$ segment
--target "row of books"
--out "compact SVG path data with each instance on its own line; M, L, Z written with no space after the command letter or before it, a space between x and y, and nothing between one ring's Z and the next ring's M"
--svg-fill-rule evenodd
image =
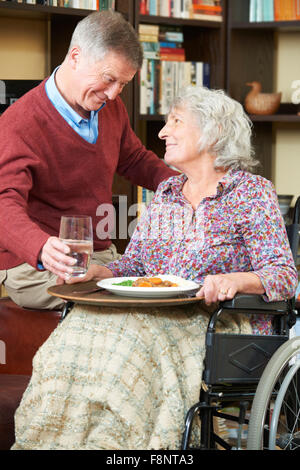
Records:
M208 63L187 61L168 61L153 59L144 59L142 68L139 75L140 79L140 114L147 114L154 115L158 114L163 115L167 114L170 108L170 105L180 89L185 86L190 85L204 86L209 87L210 81L210 67Z
M17 3L34 4L44 5L56 7L65 7L81 9L92 10L100 10L115 9L115 0L0 0L1 1L8 1Z
M141 23L139 26L139 39L142 45L144 53L144 59L142 68L140 72L140 114L166 114L169 109L170 103L180 88L187 85L194 84L199 86L203 85L209 87L210 75L210 69L209 64L198 61L186 61L185 50L183 46L184 38L183 32L180 27L170 26L163 26Z
M151 24L146 24L140 23L138 31L139 36L139 40L143 43L144 42L152 42L156 43L161 42L166 42L176 43L175 45L179 44L179 45L183 43L184 39L183 33L181 27L177 26L162 26Z
M172 60L185 61L185 51L183 47L184 36L180 27L166 27L157 25L145 24L139 24L139 39L142 45L144 53L144 57L147 59Z
M194 19L214 21L222 21L222 11L221 0L140 0L140 14L149 15L181 18L190 19Z
M275 21L291 21L300 20L300 0L250 0L249 7L249 22Z

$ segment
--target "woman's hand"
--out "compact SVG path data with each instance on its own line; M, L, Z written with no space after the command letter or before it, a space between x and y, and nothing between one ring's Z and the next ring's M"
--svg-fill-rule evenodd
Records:
M85 276L80 278L72 277L69 279L62 278L58 277L57 280L57 284L62 284L66 283L68 284L72 284L80 282L86 282L92 280L98 281L102 279L113 277L114 277L112 271L107 268L107 267L95 264L90 264L89 268Z
M232 299L237 293L260 294L264 294L264 289L259 277L254 273L249 272L245 273L237 272L239 273L234 273L211 275L206 276L203 285L196 295L198 297L203 297L206 304L209 305L213 303Z

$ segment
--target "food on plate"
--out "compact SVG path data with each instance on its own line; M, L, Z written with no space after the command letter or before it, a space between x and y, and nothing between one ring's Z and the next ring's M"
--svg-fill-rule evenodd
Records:
M124 281L123 281L119 283L114 283L111 285L124 286L132 287L132 285L134 281L132 280L126 280Z
M161 278L157 277L145 277L137 279L136 281L130 280L123 281L119 283L115 283L114 285L126 286L133 287L178 287L178 284L174 283L170 281L166 280L163 281Z

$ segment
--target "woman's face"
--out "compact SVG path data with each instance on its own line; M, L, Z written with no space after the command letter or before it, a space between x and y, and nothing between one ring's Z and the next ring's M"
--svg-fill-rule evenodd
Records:
M165 140L166 150L164 158L167 164L171 165L181 170L185 169L187 164L191 163L199 159L198 142L199 144L200 133L199 126L196 122L195 116L189 111L184 108L180 107L172 109L165 125L158 134L159 138Z

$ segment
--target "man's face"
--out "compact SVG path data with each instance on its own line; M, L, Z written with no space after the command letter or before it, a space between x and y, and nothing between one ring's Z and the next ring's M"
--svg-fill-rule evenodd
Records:
M108 100L114 100L122 91L125 85L132 80L137 70L121 55L114 52L108 52L102 60L96 62L88 61L79 51L74 56L73 62L74 80L74 88L71 92L72 96L70 105L81 115L86 114L93 110L96 111Z

